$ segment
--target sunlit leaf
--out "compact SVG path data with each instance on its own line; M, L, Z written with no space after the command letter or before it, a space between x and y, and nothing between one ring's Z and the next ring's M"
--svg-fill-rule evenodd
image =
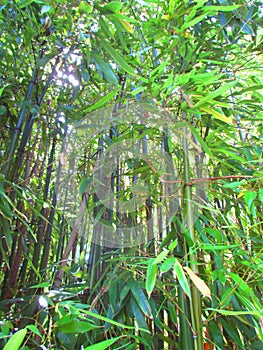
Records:
M165 259L169 252L169 250L164 250L160 253L159 253L153 261L153 264L157 264L161 262Z
M257 196L257 192L251 191L245 191L244 194L244 199L249 209L251 209L252 204L254 200L255 200Z
M181 286L183 290L189 298L191 298L190 287L187 279L184 272L183 268L179 262L178 259L175 258L175 261L173 266L174 270L175 273L179 283Z
M133 28L132 27L129 22L125 20L121 20L121 23L126 30L130 33L133 34L134 32Z
M84 350L104 350L106 349L113 344L118 340L125 336L121 336L119 337L111 338L111 339L100 342L96 344L92 345L89 346L84 348Z
M212 108L207 107L203 107L200 109L206 112L206 113L211 115L216 119L220 120L226 123L232 123L232 119L230 117L226 117L226 116L220 113L216 110Z
M173 266L175 262L175 258L171 257L169 257L161 264L160 268L160 272L163 273L168 272Z
M13 334L7 343L4 347L3 350L18 350L23 342L25 338L27 331L27 329L25 328L23 329L22 329Z
M89 4L88 3L83 1L83 2L80 3L78 7L79 12L84 14L85 13L91 13L93 11L93 7Z
M198 276L188 267L184 267L185 272L186 271L193 282L194 284L201 293L206 297L207 297L211 299L211 292L210 290L204 281Z

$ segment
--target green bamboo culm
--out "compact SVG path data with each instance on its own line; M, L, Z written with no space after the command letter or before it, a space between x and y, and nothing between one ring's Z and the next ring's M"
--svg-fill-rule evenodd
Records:
M184 198L186 213L187 230L192 242L195 242L196 240L194 228L194 220L192 200L192 191L190 170L189 149L188 129L186 125L183 129L183 140L182 138L183 146L184 168ZM191 318L192 327L194 346L194 350L202 350L204 349L202 329L202 311L201 306L200 293L195 286L191 283L191 304L190 302ZM190 266L194 273L198 275L197 257L194 253L189 250L189 260Z

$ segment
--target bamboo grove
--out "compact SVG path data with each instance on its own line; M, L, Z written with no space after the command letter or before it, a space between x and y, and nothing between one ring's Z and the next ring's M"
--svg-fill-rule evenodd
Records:
M263 241L262 136L263 6L258 0L212 0L128 1L3 0L0 6L0 28L1 32L0 139L0 235L0 343L2 349L161 349L190 350L263 349Z

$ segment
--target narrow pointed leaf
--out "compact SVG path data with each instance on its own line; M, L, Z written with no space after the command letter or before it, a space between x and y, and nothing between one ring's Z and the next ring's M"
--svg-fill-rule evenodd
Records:
M116 90L109 92L107 95L102 98L97 102L91 106L90 106L83 111L84 112L90 112L103 106L115 96L118 92L118 90Z
M99 343L86 347L84 350L104 350L106 349L118 340L124 336L119 336L121 337L117 337L107 340L103 341Z
M129 279L131 291L133 295L133 296L141 310L146 316L152 319L152 314L150 306L146 296L145 295L142 290L138 285L133 279Z
M102 39L101 38L100 42L102 46L109 54L120 67L125 71L132 75L136 75L135 74L134 70L130 67L121 55L117 52L115 50L106 40Z
M210 290L204 281L198 276L188 267L184 267L184 269L188 274L191 279L198 290L205 296L211 299L211 294Z
M162 263L162 265L160 267L160 272L163 273L167 272L171 269L175 262L175 258L169 257Z
M212 108L206 107L204 108L204 107L200 109L202 110L208 114L211 114L214 118L222 121L229 124L232 123L232 119L230 117L226 117L226 116L220 113L214 109Z
M152 258L148 265L146 276L146 291L148 295L148 297L149 299L152 292L156 281L157 271L158 269L157 264L155 264L153 259Z
M153 262L153 264L157 264L161 262L165 259L169 252L169 250L164 250L159 254L157 255Z
M174 267L174 271L178 280L178 281L181 286L183 290L189 298L191 298L190 287L184 272L182 267L178 260L179 259L175 259Z
M193 107L195 108L199 107L208 102L219 96L224 94L225 92L230 90L231 88L237 84L237 81L235 81L225 84L219 88L214 91L210 92L212 93L207 93L207 95L197 102Z

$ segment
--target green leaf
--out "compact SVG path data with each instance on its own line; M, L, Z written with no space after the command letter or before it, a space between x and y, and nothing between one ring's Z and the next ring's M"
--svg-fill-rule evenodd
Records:
M175 258L169 257L171 258L167 258L160 267L160 272L163 273L168 272L172 267L175 263Z
M251 209L252 204L256 198L257 196L257 192L251 191L247 191L245 192L244 193L244 198L246 205L247 203L248 209Z
M251 315L259 317L263 317L263 311L257 310L250 310L246 311L240 310L241 311L224 310L218 309L209 308L205 309L208 310L219 313L220 314L227 316L234 316L247 315Z
M88 316L98 319L107 323L109 323L121 328L126 329L134 329L134 327L132 326L125 325L106 317L100 315L87 310L85 310L84 313Z
M117 12L122 8L123 4L124 3L118 2L113 1L109 3L104 6L104 9L106 9L112 12Z
M118 92L118 90L116 90L109 92L107 95L102 98L97 102L93 105L88 107L89 108L85 108L83 112L90 112L99 108L103 106L104 105L115 96Z
M117 86L118 84L118 80L111 67L110 64L106 63L101 57L96 54L97 53L92 52L91 55L96 65L100 69L107 81Z
M149 304L147 298L140 287L138 285L135 280L131 279L130 278L129 283L131 290L133 296L141 310L146 316L152 319L152 312Z
M113 49L113 48L106 40L102 39L100 41L101 46L106 50L118 65L125 71L132 75L135 75L135 73L133 69L129 66L122 56Z
M42 338L42 336L38 328L34 325L27 325L29 326L25 327L33 333L37 335L41 338Z
M200 109L204 111L208 114L211 114L214 118L229 124L232 123L232 119L230 117L226 117L226 116L220 113L216 110L212 108L207 107L203 107Z
M88 187L92 180L92 178L90 177L87 178L87 177L83 179L82 180L79 187L79 194L82 195L86 192Z
M258 197L261 203L263 203L263 188L262 188L258 190Z
M236 244L230 245L225 244L227 245L217 244L218 245L209 244L201 244L201 249L204 250L213 251L217 251L226 250L238 247L240 246Z
M13 334L12 336L4 347L3 350L18 350L21 345L23 342L27 332L27 329L25 328L23 329L22 329Z
M79 6L78 7L79 12L83 14L85 13L88 14L86 13L91 13L93 11L93 7L89 4L85 2L81 2Z
M31 289L38 288L43 288L50 287L52 285L51 282L41 282L41 283L34 285L30 287Z
M71 321L60 325L58 325L59 330L65 333L77 333L75 334L81 333L85 333L93 329L98 328L98 327L94 325L84 321L74 320Z
M175 261L173 267L174 267L174 271L177 277L178 281L181 286L183 290L190 299L191 297L190 288L189 284L182 267L178 260L178 259L175 258Z
M157 255L153 262L153 264L157 264L161 262L165 259L169 252L169 250L164 250L159 254Z
M197 140L200 145L206 154L212 157L213 157L213 153L212 152L205 141L203 139L197 130L191 125L187 125L187 127L189 127L194 136Z
M148 295L148 297L149 299L155 285L157 273L158 268L156 263L154 261L156 260L152 259L151 259L148 265L146 276L146 291Z
M239 82L237 81L232 81L234 82L227 83L212 92L209 93L195 104L193 107L194 108L200 107L201 106L207 102L210 101L219 96L222 96L225 92L229 90L233 87Z
M7 86L2 86L4 87L0 88L0 98L3 92L6 87Z
M188 28L195 25L196 24L202 21L207 15L207 13L203 14L199 16L188 22L185 22L182 27L181 30L183 31Z
M125 337L123 336L125 335L121 336L109 339L110 340L106 340L96 344L87 347L83 350L102 350L106 349L118 340L123 337Z
M178 244L178 240L176 239L174 240L169 244L168 249L169 251L173 251L177 246Z
M212 6L204 6L202 9L202 11L216 12L220 11L221 12L230 12L235 10L239 8L242 5L238 5L222 6L218 6L214 5L216 6L210 5Z
M7 109L4 105L0 105L0 116L6 114L7 110Z

